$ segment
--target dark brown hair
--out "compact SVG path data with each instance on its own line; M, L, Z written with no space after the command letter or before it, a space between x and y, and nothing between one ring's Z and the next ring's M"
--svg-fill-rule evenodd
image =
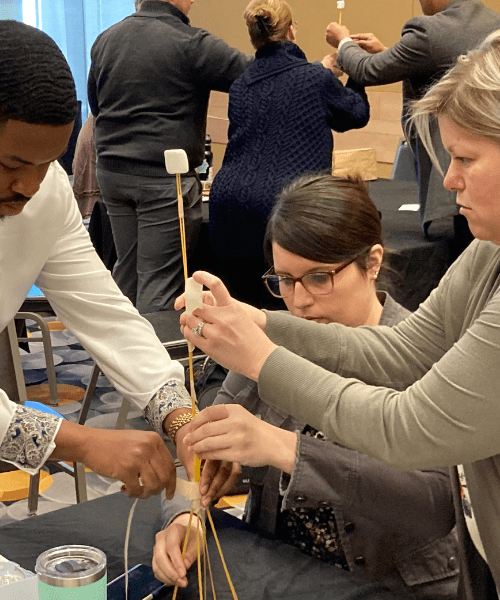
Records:
M309 260L325 263L340 263L355 257L358 266L363 272L370 267L369 263L370 249L377 244L383 245L380 214L369 196L367 187L360 176L351 176L344 178L321 174L301 176L283 189L278 196L268 222L264 244L264 253L269 264L273 264L272 253L272 242L276 243L286 250Z

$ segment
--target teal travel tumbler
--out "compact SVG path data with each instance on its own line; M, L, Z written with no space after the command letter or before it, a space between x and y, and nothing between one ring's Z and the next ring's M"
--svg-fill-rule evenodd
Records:
M35 569L38 579L39 600L107 600L107 582L106 557L103 552L90 546L74 545L58 547L48 550L40 555L37 560Z

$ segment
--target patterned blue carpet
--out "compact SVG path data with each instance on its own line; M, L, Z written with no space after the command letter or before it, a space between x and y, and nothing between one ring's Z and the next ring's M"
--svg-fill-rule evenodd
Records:
M56 377L61 397L61 404L54 408L68 420L77 420L81 406L80 399L89 382L94 362L68 329L61 331L51 331ZM122 403L122 397L113 387L102 373L98 379L96 391L86 422L89 426L101 428L114 428L119 410ZM38 400L38 394L46 388L47 378L43 348L43 344L30 342L30 353L20 349L27 391L28 399ZM52 511L76 502L74 479L68 474L60 472L52 472L53 482L51 486L40 494L38 514ZM121 483L97 475L89 471L86 475L87 490L89 499L120 491ZM13 502L0 502L0 525L27 517L27 499ZM142 429L150 429L140 410L131 407L125 428ZM36 323L27 321L28 331L37 331ZM46 321L56 321L50 318ZM72 401L75 396L78 400Z

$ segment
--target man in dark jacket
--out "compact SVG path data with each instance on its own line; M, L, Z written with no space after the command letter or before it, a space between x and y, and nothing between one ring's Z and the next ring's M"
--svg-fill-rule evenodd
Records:
M120 287L142 313L172 308L174 299L183 289L183 276L175 178L165 172L164 153L165 149L180 148L187 152L190 170L182 179L188 252L196 243L202 220L200 181L195 170L203 162L207 110L210 90L227 91L234 80L242 74L252 59L203 29L191 27L187 16L193 0L142 0L138 11L103 32L93 44L88 85L89 104L96 118L97 178L110 218L118 257L112 274Z

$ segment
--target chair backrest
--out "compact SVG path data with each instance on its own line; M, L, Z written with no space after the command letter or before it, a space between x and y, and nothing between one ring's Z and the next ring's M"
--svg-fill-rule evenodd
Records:
M413 152L410 146L403 137L400 138L391 174L391 179L403 181L412 181L417 182L415 163Z
M179 320L181 312L173 310L165 310L152 313L148 313L141 315L150 322L154 329L157 336L169 353L172 359L182 361L188 357L188 348L187 341L181 336ZM203 355L202 351L195 349L194 353L197 357Z

